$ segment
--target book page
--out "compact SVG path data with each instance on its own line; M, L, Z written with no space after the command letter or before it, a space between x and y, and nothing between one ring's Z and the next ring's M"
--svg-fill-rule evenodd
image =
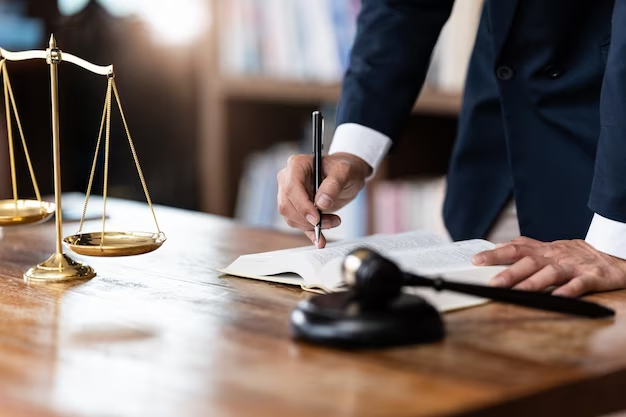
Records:
M303 261L298 257L297 252L293 255L285 254L275 254L264 256L257 256L264 254L243 255L238 258L228 266L217 271L230 275L293 285L304 285L304 277L311 279L315 274L310 264Z
M228 274L283 283L295 283L296 279L291 275L287 276L283 273L295 273L302 277L302 286L307 289L317 288L329 292L336 290L342 286L341 270L341 263L344 257L353 250L360 247L368 247L385 255L404 250L435 247L446 243L445 239L429 233L417 231L391 235L374 235L361 239L330 243L323 249L318 249L313 246L309 246L240 256L237 260L227 267L218 271Z
M362 239L345 242L332 243L328 245L323 249L318 249L305 252L301 255L318 270L325 265L330 262L337 259L342 259L352 251L358 248L364 247L374 250L383 256L388 256L403 251L418 249L422 250L440 246L447 243L444 239L436 235L423 232L409 232L405 233L390 235L375 235Z
M418 251L405 251L387 254L389 258L395 261L404 269L413 273L426 275L478 268L473 265L471 260L474 255L482 251L489 250L495 248L494 244L485 240L476 239L435 246Z
M364 247L374 250L383 256L390 257L393 253L404 252L418 252L425 249L437 247L446 244L445 239L433 234L418 231L391 235L374 235L364 239L343 243L330 244L326 248L301 254L313 267L315 271L315 280L304 279L305 289L317 288L330 292L343 288L343 279L341 275L341 269L344 258L355 249Z

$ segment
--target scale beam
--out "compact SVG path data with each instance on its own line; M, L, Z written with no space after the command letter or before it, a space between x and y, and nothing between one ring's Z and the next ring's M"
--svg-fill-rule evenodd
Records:
M69 62L93 73L104 76L108 76L114 73L113 65L103 66L96 65L74 55L64 52L58 51L59 60L58 62L64 61ZM35 59L42 59L48 61L50 56L51 49L43 50L36 50L13 52L0 48L0 57L1 57L9 61L19 61Z

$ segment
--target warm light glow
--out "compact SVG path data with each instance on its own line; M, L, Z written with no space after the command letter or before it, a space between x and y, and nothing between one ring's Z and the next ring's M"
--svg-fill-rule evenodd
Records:
M179 45L192 42L203 32L207 25L208 17L208 12L205 0L97 0L112 16L121 17L136 15L145 22L159 43L171 45ZM59 11L64 15L71 15L81 12L90 0L58 0Z
M118 17L123 17L128 16L135 12L139 3L139 0L97 0L97 2L103 6L111 15ZM81 12L89 2L89 0L58 0L58 7L61 14L66 16L70 16Z
M139 16L149 25L157 41L163 44L178 45L192 42L202 33L206 26L208 17L206 3L202 0L142 0L138 12Z
M132 15L137 9L139 1L137 0L97 0L111 15L118 17L126 17Z
M89 0L59 0L58 3L59 12L63 15L68 16L73 15L82 11L87 4L88 4Z

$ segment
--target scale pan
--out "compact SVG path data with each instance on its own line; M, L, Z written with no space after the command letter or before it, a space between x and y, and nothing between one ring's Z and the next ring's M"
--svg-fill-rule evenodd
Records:
M104 242L102 242L102 232L94 232L92 233L84 233L70 236L65 238L64 242L69 249L78 254L89 256L101 256L105 257L138 255L150 252L160 247L166 239L164 233L134 232L104 232Z
M49 202L34 200L18 200L0 200L0 227L8 226L12 226L37 223L44 221L51 217L55 211L55 205Z

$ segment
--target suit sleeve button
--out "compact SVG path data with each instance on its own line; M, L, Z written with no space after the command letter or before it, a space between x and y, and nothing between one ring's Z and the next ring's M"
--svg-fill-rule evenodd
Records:
M511 80L514 76L514 71L511 67L507 66L498 66L496 70L496 76L501 80Z
M557 67L553 65L549 65L544 68L544 73L547 77L551 79L555 79L561 76L562 72L562 71L557 68Z

